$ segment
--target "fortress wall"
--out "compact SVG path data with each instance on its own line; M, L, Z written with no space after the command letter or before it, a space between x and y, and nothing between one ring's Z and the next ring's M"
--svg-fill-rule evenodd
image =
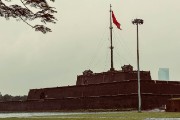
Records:
M35 99L40 99L41 92L42 93L46 94L44 98L49 98L49 99L53 98L60 99L70 97L79 97L98 96L116 95L121 94L128 94L137 93L137 82L136 80L133 80L129 81L125 81L112 83L96 84L88 85L76 86L72 86L62 87L52 88L36 89L30 90L28 97L28 100ZM161 94L169 94L171 95L176 94L180 94L180 84L177 83L179 82L174 82L156 81L158 82L147 80L141 80L141 91L142 93Z
M136 109L138 104L137 101L137 80L132 80L128 81L124 81L112 83L94 84L89 85L73 86L62 87L52 88L46 88L42 89L30 90L28 98L32 98L35 100L28 99L28 101L22 103L17 101L16 105L14 102L6 104L0 103L0 110L2 105L5 106L9 106L11 107L7 107L9 111L9 109L16 110L16 107L21 110L32 111L37 110L35 111L62 110L85 109L120 109L131 108ZM168 99L175 97L180 97L180 86L179 82L154 81L146 80L141 80L142 105L143 109L148 109L159 108L165 105L166 104ZM40 95L43 91L47 97L43 98L45 99L40 99ZM5 108L6 110L6 107L2 107Z
M137 93L137 81L127 81L125 82L114 83L96 84L89 85L77 86L72 86L64 87L54 88L36 89L30 90L28 97L28 100L35 99L40 99L40 96L42 92L44 92L46 97L44 98L55 98L59 99L69 97L75 97L92 96L98 96L113 95L122 94Z
M128 108L132 108L136 106L137 106L137 100L133 99L137 97L131 96L105 96L103 97L87 97L75 98L71 98L48 100L27 101L23 102L11 102L5 103L7 102L1 103L0 104L0 111L40 111L48 111L65 110L75 110L80 109L78 110L87 109L113 109Z
M91 97L68 98L60 99L52 99L38 100L19 102L21 101L11 102L0 102L0 111L6 111L10 112L15 111L54 111L60 110L64 111L69 110L76 110L99 109L117 109L121 110L130 109L137 109L138 103L138 95L136 94L132 94L130 95L123 95L111 96ZM167 100L171 98L171 96L169 95L156 95L146 94L142 94L142 109L149 109L160 108L164 106L166 104ZM175 97L180 97L180 95L178 96Z
M126 80L135 79L133 80L137 79L137 71L129 72L122 72L116 71L118 72L112 72L96 73L87 75L83 75L77 76L77 80L76 85L85 85L92 84L107 83L118 82ZM141 77L141 79L146 80L151 80L151 77L150 72L145 71L141 71L140 73Z
M141 83L141 91L145 93L161 94L169 94L171 95L176 94L180 94L180 86L179 82L173 82L159 81L155 82L155 81L148 82L150 81L144 81L142 82Z
M0 111L10 111L8 112L15 111L21 111L26 109L26 102L18 101L13 101L9 102L0 102Z

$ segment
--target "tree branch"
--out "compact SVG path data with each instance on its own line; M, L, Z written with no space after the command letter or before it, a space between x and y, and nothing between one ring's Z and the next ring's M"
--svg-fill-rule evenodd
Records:
M19 17L20 19L28 25L33 28L35 27L33 26L27 22L20 16Z
M41 22L45 24L47 23L45 22L52 23L56 23L55 21L57 20L54 16L53 14L58 12L52 9L55 9L47 4L47 0L20 0L21 4L22 5L15 4L9 5L11 6L7 6L1 1L3 0L0 0L0 17L3 17L7 19L8 20L9 18L20 19L25 23L36 31L40 31L44 33L51 32L51 29L43 25L36 25L30 24L29 19L30 21L33 20L40 19L40 23ZM34 13L29 8L29 6L35 8L36 10L39 9L38 12ZM10 2L12 1L10 0L4 0ZM56 0L51 0L49 1L53 2Z
M25 3L21 0L20 0L23 5L30 11L31 11L31 13L35 14L24 4Z

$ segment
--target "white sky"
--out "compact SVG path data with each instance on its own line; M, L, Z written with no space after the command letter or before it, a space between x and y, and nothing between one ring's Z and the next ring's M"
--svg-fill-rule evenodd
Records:
M180 62L180 56L179 52L180 42L180 17L179 13L180 9L180 0L100 0L57 0L53 5L57 8L58 13L56 15L58 22L54 25L50 25L53 31L52 33L44 34L36 32L24 23L22 21L18 22L12 19L8 21L3 18L0 19L0 23L1 27L0 32L0 91L3 95L7 93L13 95L23 95L28 94L29 89L61 86L74 85L76 81L76 76L82 74L83 70L90 69L95 72L100 72L109 70L110 66L109 35L109 5L112 4L112 8L117 19L122 25L122 31L118 30L114 25L113 33L114 39L114 55L115 69L120 70L122 65L127 64L132 64L136 70L136 26L132 25L131 21L136 18L140 18L144 20L144 24L139 27L140 53L140 69L150 71L153 79L158 79L158 68L169 68L170 72L170 80L180 80L179 72Z

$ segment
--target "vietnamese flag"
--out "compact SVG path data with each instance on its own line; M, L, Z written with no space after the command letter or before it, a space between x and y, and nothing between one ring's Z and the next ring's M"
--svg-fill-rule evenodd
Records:
M112 16L113 22L117 27L118 29L123 30L120 28L120 24L117 20L112 10Z

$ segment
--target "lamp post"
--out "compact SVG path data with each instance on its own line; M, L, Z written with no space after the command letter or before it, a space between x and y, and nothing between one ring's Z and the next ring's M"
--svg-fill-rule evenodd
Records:
M132 22L132 24L137 25L137 66L138 72L137 70L138 78L138 112L141 112L141 98L140 85L140 73L139 60L139 44L138 31L138 25L144 24L142 23L145 22L141 19L134 19Z

